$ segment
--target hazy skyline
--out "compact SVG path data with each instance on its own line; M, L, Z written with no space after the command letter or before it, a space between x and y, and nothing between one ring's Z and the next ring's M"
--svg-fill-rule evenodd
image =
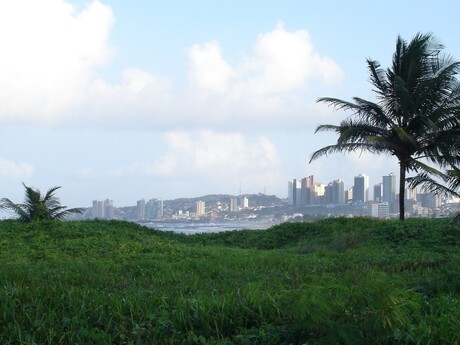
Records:
M89 206L92 200L111 198L118 206L133 205L141 198L170 199L215 194L266 193L286 198L288 181L310 175L323 184L341 178L349 188L360 173L370 176L370 186L380 182L383 175L399 172L395 158L367 154L333 155L307 164L312 152L335 141L335 135L325 133L313 134L317 124L338 123L346 114L315 103L318 97L329 96L347 99L356 96L373 99L366 67L366 58L376 59L386 68L390 65L397 35L409 40L418 32L432 32L446 47L445 52L460 60L459 30L455 26L460 3L443 0L436 4L426 1L388 1L381 3L330 1L168 1L6 0L0 2L0 133L3 140L0 152L0 195L19 203L24 198L21 181L44 191L53 186L63 186L57 195L68 207Z

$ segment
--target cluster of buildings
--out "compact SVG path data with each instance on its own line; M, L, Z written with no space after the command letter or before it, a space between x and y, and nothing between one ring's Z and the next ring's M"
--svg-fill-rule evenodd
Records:
M206 218L214 219L226 217L228 213L233 213L249 209L249 199L245 196L231 196L226 200L216 200L207 203L203 200L197 200L192 205L178 210L169 216L168 219L175 220L194 220Z
M164 212L164 205L163 200L152 199L146 202L144 199L138 201L133 214L131 207L128 213L130 214L126 217L120 217L122 218L126 218L138 220L151 219L162 219ZM87 215L87 218L102 219L109 219L120 218L119 214L122 210L127 208L117 209L114 205L113 200L108 199L104 200L93 200L90 214Z
M181 220L207 218L217 218L221 213L230 212L236 212L249 209L249 200L247 196L230 196L223 200L215 200L207 203L203 200L192 201L191 199L184 199L181 201L166 201L155 199L151 199L147 201L144 199L138 200L135 206L116 208L113 201L109 199L103 200L94 200L91 208L85 218L102 219L122 219L139 221L150 220Z
M91 215L92 213L92 218L105 219L113 219L115 215L115 207L113 201L114 200L107 199L105 200L94 200L92 204Z
M138 220L153 219L161 219L164 214L164 204L163 200L151 199L146 202L145 199L140 199L142 200L137 201L136 210Z
M268 218L286 220L298 217L302 219L313 219L326 216L370 216L380 218L390 218L397 217L399 213L399 196L397 192L397 183L395 174L391 173L382 177L381 181L370 187L369 176L362 174L354 177L353 186L346 187L343 179L338 179L325 184L316 182L313 175L298 179L294 179L288 182L288 199L280 199L275 196L268 196L264 193L234 196L228 195L210 195L198 198L184 198L173 200L141 199L133 206L115 208L113 200L94 200L91 207L82 218L119 219L135 221L144 221L231 220ZM433 194L414 189L405 189L405 208L407 216L427 217L440 216L450 216L458 208L458 204L449 204L438 196Z
M337 179L327 184L315 183L313 175L300 179L295 179L288 182L288 204L294 206L323 205L354 205L361 208L365 205L367 215L380 218L389 218L394 214L398 213L399 209L399 200L396 185L396 177L393 173L382 177L382 181L372 186L373 196L370 196L369 176L362 174L354 177L354 183L352 187L346 189L343 179ZM410 215L425 216L433 214L441 205L441 200L439 196L414 189L406 189L405 194L405 199L406 209Z

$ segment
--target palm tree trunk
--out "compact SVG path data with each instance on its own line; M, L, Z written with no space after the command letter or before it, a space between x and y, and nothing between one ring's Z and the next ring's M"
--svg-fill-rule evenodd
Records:
M400 171L399 192L399 220L404 221L405 217L405 187L406 171L406 167L404 161L400 161Z

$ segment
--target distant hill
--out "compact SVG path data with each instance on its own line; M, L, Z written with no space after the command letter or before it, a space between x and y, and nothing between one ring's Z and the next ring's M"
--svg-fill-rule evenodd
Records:
M205 202L207 210L218 209L220 205L222 209L228 209L231 198L238 198L240 203L243 198L248 198L249 207L250 209L261 208L269 208L286 206L286 202L274 195L267 195L260 193L258 194L245 194L238 196L227 194L211 194L198 197L186 198L180 198L163 201L164 209L164 215L166 216L175 214L180 211L193 213L196 212L196 202L201 201ZM115 212L115 218L125 220L138 220L138 214L137 205L125 206L116 207ZM92 218L92 208L87 208L82 216L73 218L73 220L84 219L88 219Z
M248 198L250 207L257 207L261 206L268 207L278 206L282 206L286 203L281 199L273 195L267 195L259 193L260 194L244 194L237 196L226 194L215 194L205 195L200 197L188 198L182 198L171 200L165 200L165 205L175 208L184 208L191 207L195 208L196 202L201 200L205 202L207 206L212 206L220 202L225 204L229 203L230 199L235 197L240 198Z

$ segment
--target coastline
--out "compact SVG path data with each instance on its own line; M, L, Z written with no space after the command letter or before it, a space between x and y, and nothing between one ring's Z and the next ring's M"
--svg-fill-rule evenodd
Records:
M209 233L244 230L265 230L279 223L275 222L241 221L218 221L214 222L192 221L144 221L138 223L144 226L163 231L172 231L178 233L188 234Z

